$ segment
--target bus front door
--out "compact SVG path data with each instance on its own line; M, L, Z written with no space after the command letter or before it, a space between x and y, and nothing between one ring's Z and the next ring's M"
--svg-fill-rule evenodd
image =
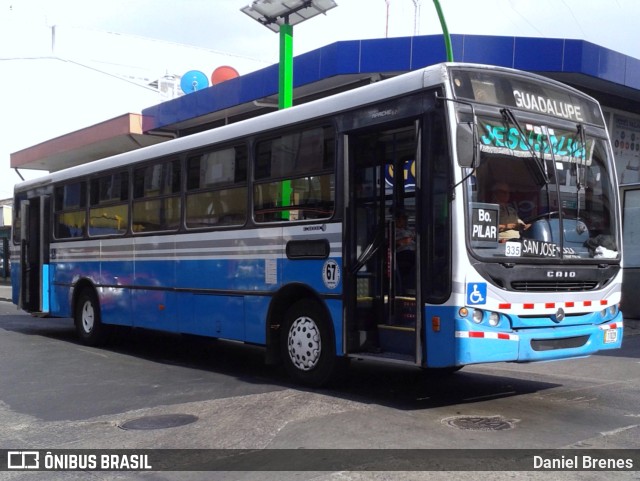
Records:
M21 212L20 217L22 224L21 228L20 265L20 284L19 307L28 312L45 314L49 311L48 280L49 242L48 212L49 196L42 196L23 201L20 205Z
M420 313L418 307L418 272L416 224L419 206L415 199L419 144L419 121L412 121L402 125L349 134L345 139L348 163L349 195L346 219L348 236L346 289L348 293L346 332L349 352L395 359L415 363L421 362L420 348Z

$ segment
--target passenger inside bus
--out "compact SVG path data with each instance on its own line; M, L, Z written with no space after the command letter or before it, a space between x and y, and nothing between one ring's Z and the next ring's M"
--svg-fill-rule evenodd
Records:
M500 205L499 224L499 232L498 234L499 242L503 243L510 239L516 239L520 238L520 232L529 228L531 224L527 224L519 218L517 210L510 202L510 190L508 185L503 182L499 182L493 185L492 194L492 202Z
M399 292L409 294L415 291L416 247L415 230L409 227L407 215L401 210L395 213L396 251L396 259L397 269L399 273L398 277L401 284Z

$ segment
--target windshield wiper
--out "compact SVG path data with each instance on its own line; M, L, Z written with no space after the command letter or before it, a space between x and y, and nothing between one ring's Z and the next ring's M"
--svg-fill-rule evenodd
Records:
M546 185L548 185L550 181L544 160L538 156L529 142L525 133L512 111L507 108L502 108L500 111L503 119L506 124L515 126L522 140L525 144L540 173Z
M577 136L579 136L581 147L585 152L584 162L576 156L576 218L580 220L580 193L585 186L584 184L586 168L586 139L585 128L580 122L577 126ZM576 225L576 232L579 234L583 234L587 229L583 223L577 222Z

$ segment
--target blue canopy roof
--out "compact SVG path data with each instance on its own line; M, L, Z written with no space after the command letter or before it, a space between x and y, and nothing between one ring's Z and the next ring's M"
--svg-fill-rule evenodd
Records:
M497 65L540 73L610 95L617 95L640 101L640 60L582 40L545 38L452 35L453 54L456 61ZM321 89L322 83L332 79L334 87L337 80L364 74L393 75L446 61L446 54L442 35L420 36L336 42L294 58L294 103L298 92L304 89L309 93ZM252 104L278 95L278 64L271 66L174 99L143 110L143 131L177 130L221 119L228 115L229 110L245 105L244 111L259 108Z

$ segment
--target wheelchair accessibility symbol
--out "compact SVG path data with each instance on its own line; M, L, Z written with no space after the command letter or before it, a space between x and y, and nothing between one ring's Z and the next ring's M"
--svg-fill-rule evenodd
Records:
M486 283L472 283L467 285L467 304L472 305L486 304L486 299L487 287Z

